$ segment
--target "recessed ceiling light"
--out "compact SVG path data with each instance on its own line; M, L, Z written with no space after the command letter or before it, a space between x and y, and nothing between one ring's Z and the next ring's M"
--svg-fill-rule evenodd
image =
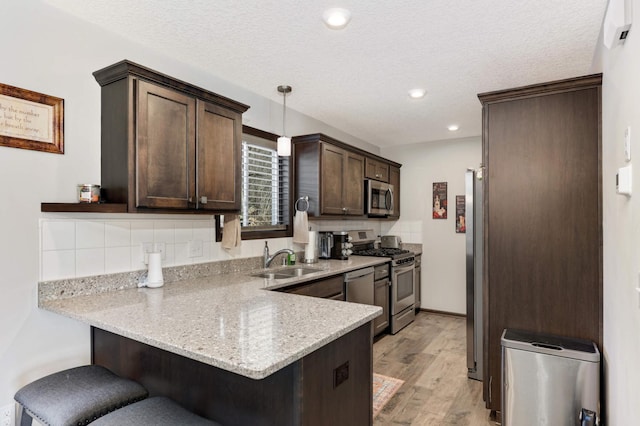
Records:
M409 96L413 99L418 99L423 98L426 94L426 90L417 88L409 91Z
M323 19L325 23L329 28L334 29L343 29L349 22L351 18L351 14L349 10L341 8L331 8L324 11L323 15Z
M459 126L456 124L452 124L447 127L449 131L453 132L459 130Z

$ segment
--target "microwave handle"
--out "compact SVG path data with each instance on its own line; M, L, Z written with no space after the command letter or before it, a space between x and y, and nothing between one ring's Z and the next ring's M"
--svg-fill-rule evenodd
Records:
M393 192L391 188L387 188L387 190L385 196L385 204L387 208L387 210L392 211L393 211L394 208L393 203Z

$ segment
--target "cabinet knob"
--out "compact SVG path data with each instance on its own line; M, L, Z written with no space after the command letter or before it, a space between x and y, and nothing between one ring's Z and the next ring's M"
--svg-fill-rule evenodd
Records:
M344 207L343 206L342 210L345 214L348 210L348 208Z
M207 204L207 200L208 201L206 196L201 196L200 199L200 204Z
M189 203L193 203L193 198L191 197L189 197L188 200Z

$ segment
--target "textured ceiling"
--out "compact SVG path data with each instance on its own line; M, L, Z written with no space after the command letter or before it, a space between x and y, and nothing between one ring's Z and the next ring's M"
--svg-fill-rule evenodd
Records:
M47 0L54 6L190 65L207 70L219 77L268 98L281 102L282 97L275 89L280 84L289 84L295 89L287 99L288 107L313 117L354 136L382 147L478 135L482 132L478 93L593 73L592 63L607 0L396 0L392 1L346 0L335 2L308 0ZM322 12L332 6L344 7L352 11L352 20L345 30L339 31L327 29L321 20ZM427 96L420 100L411 100L406 93L415 86L427 89ZM447 126L454 123L461 127L458 132L448 132Z

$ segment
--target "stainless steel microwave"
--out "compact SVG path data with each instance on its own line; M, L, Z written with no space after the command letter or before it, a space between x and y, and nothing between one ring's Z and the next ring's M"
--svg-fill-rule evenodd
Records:
M376 217L384 217L393 215L395 206L393 205L394 193L394 187L390 184L378 181L365 179L366 212L369 216Z

